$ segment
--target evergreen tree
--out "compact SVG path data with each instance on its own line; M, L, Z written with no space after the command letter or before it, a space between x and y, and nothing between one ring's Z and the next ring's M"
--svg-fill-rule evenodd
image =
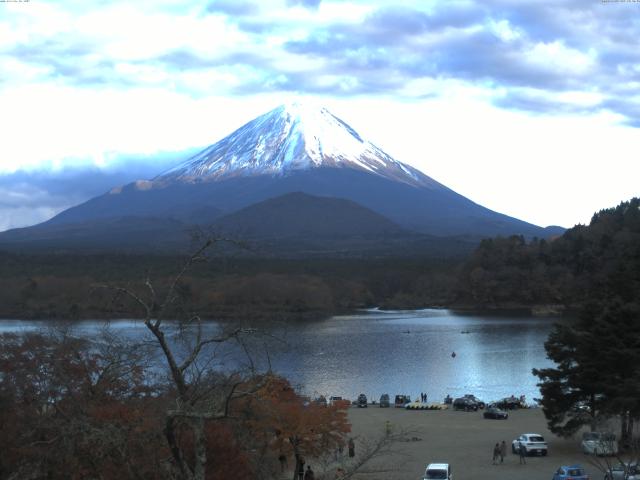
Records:
M539 377L543 408L550 430L560 435L569 436L586 424L594 426L597 417L619 416L621 427L621 439L624 445L629 442L634 421L640 417L640 199L633 199L615 208L597 213L588 228L575 229L564 236L562 248L569 246L574 253L570 260L575 271L584 277L584 298L579 319L571 325L556 325L545 345L548 357L556 363L556 368L534 369L533 373Z

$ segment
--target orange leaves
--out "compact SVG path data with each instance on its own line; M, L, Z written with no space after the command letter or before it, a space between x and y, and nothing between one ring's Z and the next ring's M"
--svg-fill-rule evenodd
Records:
M45 474L50 478L97 478L110 479L131 478L135 475L156 479L161 465L157 462L151 464L147 458L167 454L162 435L162 417L165 407L162 397L134 395L133 390L149 390L142 377L137 381L134 375L125 375L113 365L123 365L128 356L114 348L109 355L99 354L87 342L71 338L36 335L12 336L2 335L0 341L0 449L3 453L0 463L0 472L19 472L20 478L35 478Z
M265 383L265 387L259 391L257 395L238 407L238 412L243 414L248 427L260 434L273 450L283 452L294 452L311 456L330 451L340 444L344 444L344 438L351 428L347 418L345 405L324 406L314 402L307 402L294 391L286 379L270 375Z

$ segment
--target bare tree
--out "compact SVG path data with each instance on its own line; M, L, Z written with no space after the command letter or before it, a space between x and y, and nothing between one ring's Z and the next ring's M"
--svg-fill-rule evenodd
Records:
M319 480L348 479L369 478L373 475L387 476L392 473L401 471L400 457L404 455L402 447L403 442L418 441L415 432L407 430L402 430L395 432L385 426L385 432L376 437L356 437L357 443L357 455L351 459L341 457L337 459L329 455L323 456L319 461L322 466L322 472L318 476Z
M604 474L604 478L610 480L625 480L629 478L635 478L633 469L640 473L638 466L640 463L640 437L639 432L632 430L620 449L615 435L609 433L601 434L595 433L601 436L594 443L594 450L588 461L588 463Z
M180 300L180 282L194 265L207 259L206 252L221 239L209 239L193 254L186 261L179 272L171 281L165 293L161 295L148 276L144 281L144 289L140 293L129 287L100 285L113 291L119 296L127 297L137 304L143 312L143 323L154 339L162 354L175 395L173 403L166 413L164 433L171 453L170 469L172 477L182 480L205 480L207 465L213 462L207 455L205 427L207 422L231 418L231 405L234 400L254 394L261 386L259 382L247 381L255 376L255 365L243 338L256 332L252 329L235 327L223 328L212 333L206 333L200 315L190 314L185 318L171 319ZM247 371L228 374L212 373L213 359L216 345L224 344L236 341L247 357ZM179 439L186 429L193 439L193 454L188 456ZM171 328L177 328L177 336L171 337Z

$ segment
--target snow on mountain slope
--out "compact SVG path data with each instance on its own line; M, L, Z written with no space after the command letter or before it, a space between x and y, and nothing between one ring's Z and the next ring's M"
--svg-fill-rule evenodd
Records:
M154 185L161 186L177 181L187 183L219 180L233 177L262 175L283 176L293 171L317 168L347 168L361 170L410 185L435 188L442 187L439 183L415 169L396 160L371 143L363 139L355 130L324 108L319 108L299 103L291 103L277 108L253 120L223 139L200 152L178 166L153 179Z

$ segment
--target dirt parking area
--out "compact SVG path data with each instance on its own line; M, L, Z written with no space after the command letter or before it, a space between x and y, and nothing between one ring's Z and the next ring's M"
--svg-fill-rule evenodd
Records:
M482 411L466 412L449 410L437 411L411 411L403 409L370 406L366 408L350 407L349 418L352 423L354 436L376 437L384 434L386 421L390 422L394 430L402 429L411 432L409 436L417 439L398 444L399 454L382 458L377 461L376 467L391 471L367 474L365 478L390 480L403 479L421 480L427 463L450 463L455 480L493 480L497 479L538 480L551 480L559 465L581 464L593 480L602 479L604 475L592 464L590 458L582 453L577 439L569 440L556 437L548 431L543 413L540 409L530 409L510 411L508 420L489 420L483 418ZM538 433L544 436L548 444L548 457L526 457L526 465L520 465L518 456L511 453L511 441L523 433ZM503 464L492 465L492 454L495 443L506 440L508 452Z

